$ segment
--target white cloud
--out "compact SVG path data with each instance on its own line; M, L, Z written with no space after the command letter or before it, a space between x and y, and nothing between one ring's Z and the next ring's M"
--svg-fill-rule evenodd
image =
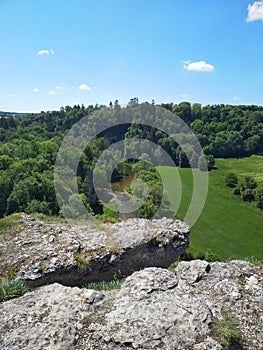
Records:
M239 100L239 97L238 96L234 96L233 98L235 101Z
M248 15L246 21L249 22L260 20L262 20L263 22L263 1L257 1L250 5L249 3L248 8Z
M33 88L33 92L38 93L41 91L37 88Z
M55 85L55 90L67 90L67 87L65 86L61 86L57 85L56 87Z
M91 87L89 85L85 84L81 84L78 88L80 90L91 90Z
M184 63L183 68L189 71L193 71L208 72L212 72L216 69L215 68L213 65L209 64L204 61L192 62L186 61L182 62Z
M50 91L49 90L48 95L55 95L55 92L54 91Z
M54 55L55 53L56 52L52 49L48 50L47 49L43 49L38 51L38 55L48 55L49 54Z

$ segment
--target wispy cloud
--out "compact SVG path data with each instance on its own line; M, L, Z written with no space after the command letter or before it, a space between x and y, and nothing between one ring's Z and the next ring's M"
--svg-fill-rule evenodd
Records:
M85 84L81 84L78 88L78 89L83 91L87 90L91 90L91 87L89 85Z
M183 68L189 71L209 72L213 72L215 69L216 68L212 65L208 63L205 62L207 61L200 61L194 62L184 61L183 64Z
M38 51L38 55L54 55L55 53L56 52L52 49L48 50L49 49L43 49Z
M33 88L33 92L38 93L41 91L37 88Z
M61 88L61 86L56 86L55 88L56 90L60 90Z
M253 5L249 4L247 10L248 8L248 13L246 21L249 22L260 20L262 20L263 22L263 1L257 1L252 4Z
M51 91L48 92L48 95L55 95L55 92L51 90Z

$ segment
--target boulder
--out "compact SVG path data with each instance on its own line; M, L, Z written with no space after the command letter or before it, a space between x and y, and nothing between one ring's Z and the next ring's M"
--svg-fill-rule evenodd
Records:
M75 349L79 331L82 326L81 320L90 314L95 312L97 307L104 303L105 295L102 293L93 291L93 290L66 287L56 283L51 285L45 286L28 293L21 297L1 303L0 328L0 345L1 350L36 350L40 349L51 350L71 350Z
M55 350L65 349L86 350L163 350L220 350L224 349L241 350L261 350L263 346L263 303L263 270L247 262L233 261L226 263L197 261L181 262L174 271L151 267L136 272L129 276L119 291L109 291L101 292L73 287L66 287L56 283L38 288L18 298L1 303L0 324L0 350L40 350L44 349ZM241 336L231 338L228 346L222 343L222 335L229 333L234 328L240 328ZM226 311L235 322L230 322L231 330L227 328L224 318ZM213 324L222 322L216 333Z
M263 271L247 262L235 261L227 263L210 263L196 260L189 262L181 262L174 272L159 268L147 268L128 277L116 298L111 311L105 313L98 323L91 315L76 348L78 350L110 350L133 349L148 350L152 349L181 350L188 350L225 349L224 339L220 338L226 331L224 318L226 313L236 324L229 323L230 331L240 328L241 336L228 339L229 343L228 349L245 350L259 350L263 348L263 304ZM214 320L222 321L221 328L217 334L213 329Z
M12 237L1 242L0 267L2 271L17 271L17 278L23 278L33 287L57 282L67 286L81 286L87 283L105 280L107 281L127 276L140 269L153 266L165 268L178 259L188 246L189 242L189 228L184 222L164 218L160 220L131 219L113 224L102 224L98 226L69 224L49 224L34 220L27 216L23 216L23 224Z

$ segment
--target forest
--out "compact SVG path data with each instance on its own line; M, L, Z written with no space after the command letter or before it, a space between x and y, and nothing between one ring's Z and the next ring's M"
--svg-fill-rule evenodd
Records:
M178 104L168 103L157 105L150 103L138 103L138 98L130 99L128 107L121 107L117 100L108 106L102 105L91 105L87 107L78 105L62 107L59 111L50 111L33 114L16 114L0 113L0 218L13 213L24 211L28 213L39 212L49 215L59 215L60 211L54 188L54 170L58 151L66 135L70 135L69 131L73 126L78 125L74 132L83 136L83 148L80 155L77 169L78 183L78 189L82 200L90 212L95 211L92 188L92 174L95 166L103 151L105 162L101 161L101 177L106 177L106 181L111 182L107 175L116 160L122 157L134 163L137 159L129 148L134 148L134 144L126 147L125 153L121 155L119 150L109 151L109 147L119 141L137 138L144 140L137 144L143 159L157 165L166 165L160 152L161 147L170 157L176 166L183 168L194 167L204 170L204 156L200 156L197 150L197 145L188 129L192 131L197 138L205 155L208 171L215 166L215 158L232 158L249 156L253 154L262 154L263 149L263 106L250 105L212 105L202 106L196 103L182 102ZM76 143L73 133L71 137L71 153L68 157L74 159L79 151L79 138ZM74 202L77 197L68 195L62 204L66 210L70 201ZM64 192L70 193L71 184L61 181ZM152 151L150 143L146 141L151 141L160 147ZM149 153L153 153L152 158L147 158ZM86 122L82 123L83 118ZM118 172L117 168L113 171Z

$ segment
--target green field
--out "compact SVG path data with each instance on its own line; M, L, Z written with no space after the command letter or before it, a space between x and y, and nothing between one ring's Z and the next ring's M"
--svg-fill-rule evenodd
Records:
M190 242L190 247L193 252L204 252L210 249L223 260L228 259L245 259L253 256L258 259L263 259L263 212L256 208L256 202L251 203L243 202L239 196L234 196L231 189L225 186L225 175L231 172L236 174L240 180L245 176L252 176L256 179L258 186L262 188L263 182L263 156L252 156L248 158L236 159L216 159L216 168L209 173L209 188L206 202L203 211L196 222L191 229ZM162 177L167 192L173 208L177 206L178 196L175 183L177 170L179 173L182 186L182 197L175 217L183 220L191 199L193 186L192 173L192 169L182 169L170 167L159 167L158 170Z

